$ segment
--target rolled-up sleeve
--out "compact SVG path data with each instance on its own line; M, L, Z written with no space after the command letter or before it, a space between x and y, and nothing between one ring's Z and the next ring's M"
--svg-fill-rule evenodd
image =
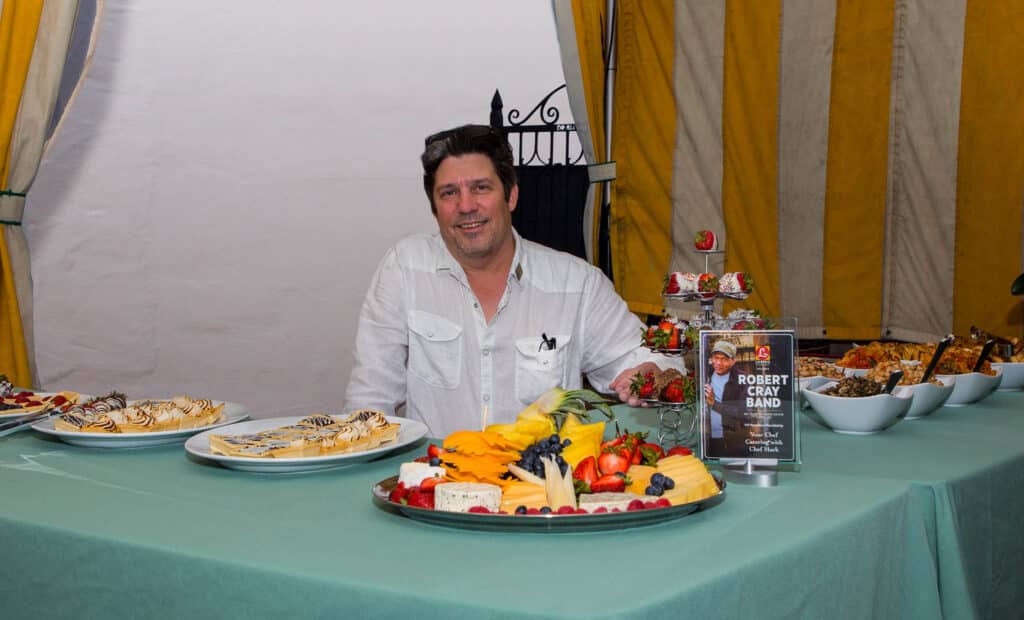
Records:
M685 373L685 365L681 357L670 357L651 351L642 345L644 325L636 315L632 313L606 276L595 268L588 278L585 294L582 325L585 344L582 367L590 382L600 392L610 392L609 384L623 371L649 361L664 369L672 366Z

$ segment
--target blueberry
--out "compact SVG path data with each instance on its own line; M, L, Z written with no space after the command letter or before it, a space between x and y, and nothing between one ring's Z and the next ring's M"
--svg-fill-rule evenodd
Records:
M664 489L669 490L673 489L675 486L674 480L666 476L665 475L663 485Z
M435 467L440 465L441 461L439 457L431 457L429 461L429 465L431 466L435 466Z
M657 472L652 475L650 479L651 484L659 485L659 486L663 485L666 478L663 473Z
M655 485L649 485L645 490L645 495L652 496L659 496L663 495L664 490L660 487Z
M552 512L551 508L548 506L544 506L539 509L540 513L544 514L548 514Z
M518 506L517 506L515 510L515 514L527 514L528 510L526 506L522 505Z
M559 465L560 470L563 477L566 473L568 469L568 464L564 461L562 461Z
M554 445L558 445L561 441L559 435L555 434L552 434L548 439L549 444Z
M562 448L567 447L571 445L572 444L572 440L568 438L567 438L562 441Z

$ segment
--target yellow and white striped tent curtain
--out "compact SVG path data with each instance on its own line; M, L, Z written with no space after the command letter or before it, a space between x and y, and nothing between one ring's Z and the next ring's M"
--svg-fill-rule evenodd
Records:
M702 271L704 259L691 251L694 232L707 227L721 234L726 252L712 271L747 271L755 277L755 293L745 304L772 316L798 316L801 337L932 339L950 332L965 334L972 324L1004 335L1020 335L1024 319L1020 302L1008 292L1024 261L1024 70L1024 0L617 0L618 55L611 159L617 161L610 226L615 284L634 312L660 313L662 278L667 271ZM576 19L576 39L561 38L562 47L583 58L595 37L585 31L596 23ZM603 12L604 2L572 0L575 14ZM588 101L603 94L584 81Z
M32 330L32 290L27 243L20 226L27 192L35 177L51 125L68 49L76 24L79 2L70 0L3 0L0 9L0 228L0 373L5 373L16 385L27 386L34 385L34 364ZM86 24L92 41L95 33L94 23Z

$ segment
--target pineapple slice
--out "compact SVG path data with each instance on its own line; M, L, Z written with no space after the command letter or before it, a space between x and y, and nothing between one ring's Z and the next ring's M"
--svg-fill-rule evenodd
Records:
M650 482L651 476L658 471L657 467L641 465L631 465L626 474L632 482L625 490L641 496L645 496L645 491Z

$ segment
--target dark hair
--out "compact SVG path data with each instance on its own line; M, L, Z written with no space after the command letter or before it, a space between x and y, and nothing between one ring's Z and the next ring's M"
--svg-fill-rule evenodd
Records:
M424 172L423 181L425 190L431 205L432 212L436 214L433 195L437 169L446 158L476 153L485 155L490 159L502 184L505 200L509 200L511 190L517 183L511 148L505 136L498 130L486 125L475 125L469 124L433 134L425 138L425 149L421 157Z

